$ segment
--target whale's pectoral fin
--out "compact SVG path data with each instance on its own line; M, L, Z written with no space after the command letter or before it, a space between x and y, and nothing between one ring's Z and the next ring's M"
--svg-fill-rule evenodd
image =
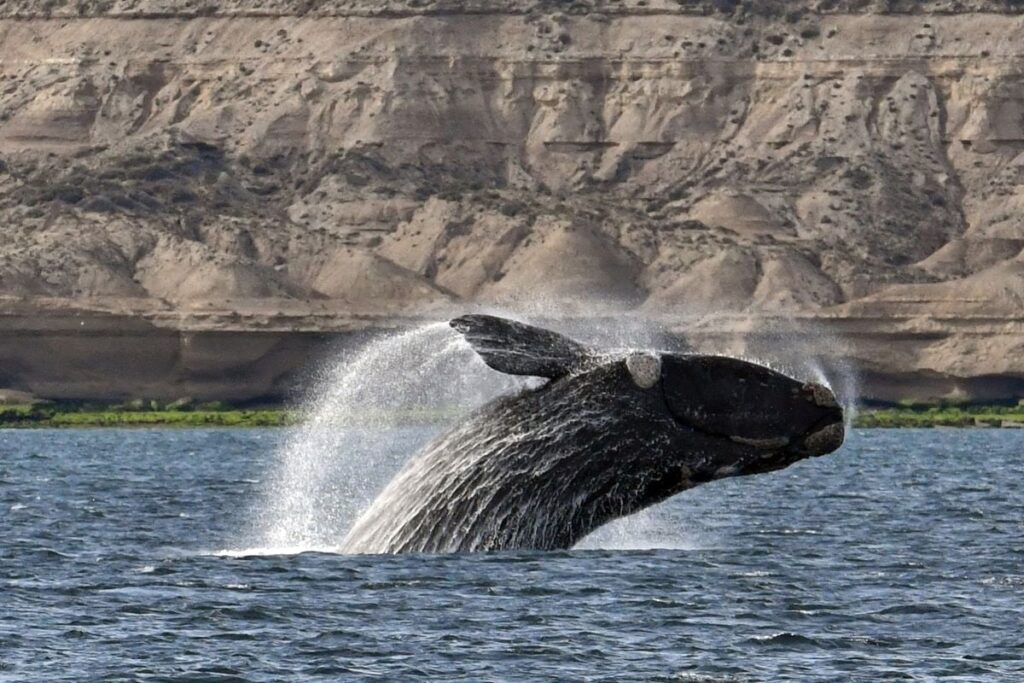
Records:
M589 349L580 343L554 332L522 323L489 315L471 314L450 320L450 325L463 335L488 366L506 374L537 376L554 379L567 375L582 368L592 355Z

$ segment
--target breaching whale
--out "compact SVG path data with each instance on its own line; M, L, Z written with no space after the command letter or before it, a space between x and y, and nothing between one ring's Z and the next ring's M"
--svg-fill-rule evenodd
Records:
M398 473L351 528L343 544L346 553L438 553L517 549L567 549L605 522L636 512L699 484L726 477L768 472L838 449L844 438L843 413L831 390L817 383L804 383L759 365L729 357L650 352L607 355L552 331L493 316L465 315L449 322L493 370L548 379L542 386L495 400L429 444Z

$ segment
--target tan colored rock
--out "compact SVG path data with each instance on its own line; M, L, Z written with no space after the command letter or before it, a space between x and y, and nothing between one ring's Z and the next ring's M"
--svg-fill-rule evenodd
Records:
M748 307L757 288L759 277L759 265L756 258L744 250L733 249L721 252L695 264L672 284L650 296L645 304L645 310L657 312L665 311L678 314L723 311L741 311Z
M389 316L480 305L585 313L641 308L646 316L677 323L693 314L751 336L763 317L812 316L861 340L843 352L863 366L867 384L888 395L915 382L922 395L1017 395L1024 392L1024 366L1015 335L1022 310L1020 255L1024 245L1024 13L997 0L757 3L587 0L567 8L529 0L356 0L193 3L141 0L92 3L9 0L0 9L0 296L43 311L60 301L126 316L169 315L159 324L261 329L279 324L325 329L376 311ZM723 311L748 322L720 322Z
M689 217L710 226L721 226L745 236L755 236L761 234L783 237L796 234L791 226L784 226L762 205L755 198L745 195L733 195L714 193L696 202L688 212Z
M314 290L325 297L342 300L358 311L383 311L389 308L406 308L422 310L432 304L448 302L452 298L429 281L374 253L360 249L342 249L327 257L312 283Z
M535 309L550 303L557 310L565 310L566 306L581 307L603 303L637 303L643 298L636 284L639 264L624 250L593 226L541 219L534 225L529 236L520 242L492 282L483 287L478 296L478 300Z
M760 280L752 296L751 310L758 311L801 310L817 310L840 303L844 297L838 286L813 263L807 257L795 252L780 252L762 258Z

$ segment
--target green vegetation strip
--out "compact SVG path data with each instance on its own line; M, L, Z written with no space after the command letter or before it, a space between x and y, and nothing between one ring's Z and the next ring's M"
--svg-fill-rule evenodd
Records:
M129 404L106 406L87 404L38 403L30 405L0 405L0 428L121 427L278 427L299 424L305 418L301 410L281 407L237 408L219 402L182 407L164 405L151 401L134 401ZM458 410L451 406L441 406L431 409L365 410L357 415L344 415L329 426L345 426L357 428L374 428L435 423L456 414Z
M0 427L115 427L138 426L207 427L211 426L240 427L286 426L298 423L301 419L295 411L284 409L263 409L245 410L227 409L179 411L173 410L124 410L113 408L99 410L86 408L80 409L57 408L45 406L0 406Z
M906 406L887 408L876 408L862 409L857 415L854 421L855 426L868 428L935 427L1024 427L1024 405L1008 406Z
M101 427L276 427L294 425L302 422L302 412L292 409L276 407L252 409L239 409L221 404L210 404L187 409L162 407L150 402L141 408L136 406L115 406L69 405L45 403L30 405L0 405L0 427L8 428ZM1024 427L1024 405L1010 406L908 406L860 409L855 418L853 426L867 428L992 427ZM452 409L439 409L429 411L394 411L387 414L372 412L348 420L345 424L357 427L422 424L438 421L452 414Z

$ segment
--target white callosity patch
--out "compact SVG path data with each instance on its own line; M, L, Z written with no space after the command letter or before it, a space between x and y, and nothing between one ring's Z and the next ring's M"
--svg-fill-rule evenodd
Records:
M637 352L629 355L626 359L626 365L632 378L638 387L648 389L654 386L659 381L661 373L661 362L659 357L649 353Z

